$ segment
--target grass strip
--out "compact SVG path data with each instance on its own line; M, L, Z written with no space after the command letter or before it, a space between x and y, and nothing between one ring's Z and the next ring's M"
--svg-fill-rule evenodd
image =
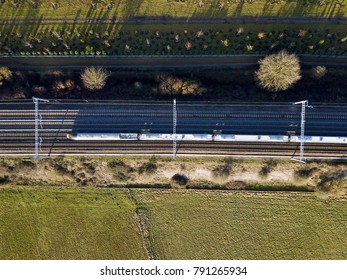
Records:
M220 0L198 1L183 0L179 1L175 0L98 0L94 1L82 0L76 0L71 6L71 1L66 0L54 1L41 1L37 0L29 1L24 0L20 1L1 1L0 8L0 17L9 19L14 18L55 18L78 17L100 18L105 17L157 16L158 17L197 17L201 16L208 17L218 17L253 16L257 17L268 16L280 16L284 17L297 16L343 17L347 15L347 6L345 0L326 0L298 1L260 0L254 1L250 0L246 1L242 0Z

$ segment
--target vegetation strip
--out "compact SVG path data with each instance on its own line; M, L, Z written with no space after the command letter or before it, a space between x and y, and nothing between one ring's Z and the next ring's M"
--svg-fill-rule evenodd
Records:
M288 25L240 24L236 25L222 24L206 24L202 26L198 24L186 25L182 24L162 25L148 25L144 26L115 24L94 26L89 24L84 26L66 25L62 26L48 25L3 26L0 32L0 55L70 55L75 56L82 55L189 55L263 54L272 53L285 48L292 52L302 54L347 55L347 34L343 26L327 24L303 26L299 24Z
M43 159L39 161L34 161L25 159L5 158L0 161L0 184L4 186L24 186L28 185L45 186L127 188L136 189L140 188L163 189L204 189L235 190L284 191L299 191L310 192L315 191L316 195L335 196L343 195L347 192L345 181L347 177L346 162L332 161L310 161L304 166L289 160L266 159L266 160L224 158L218 157L182 157L173 162L170 157L156 157L124 156L115 158L109 157L74 157Z
M152 260L156 258L154 258L153 245L151 244L150 233L150 229L148 212L146 209L138 208L137 208L134 216L135 222L141 235L146 253L148 257L148 259Z

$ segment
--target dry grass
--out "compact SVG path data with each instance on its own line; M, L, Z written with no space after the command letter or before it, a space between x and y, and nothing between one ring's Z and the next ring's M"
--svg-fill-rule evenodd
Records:
M342 195L347 192L347 188L343 171L346 170L346 163L336 164L331 161L310 161L306 165L283 159L271 159L267 160L255 159L237 159L229 157L179 157L176 161L172 161L171 157L159 157L121 156L116 157L71 157L46 159L36 162L24 159L6 159L0 160L0 185L15 185L60 186L121 187L203 188L214 189L293 190L302 190L322 192L332 195ZM188 182L181 185L174 182L171 178L176 174L181 174L187 176ZM334 177L335 173L340 175Z

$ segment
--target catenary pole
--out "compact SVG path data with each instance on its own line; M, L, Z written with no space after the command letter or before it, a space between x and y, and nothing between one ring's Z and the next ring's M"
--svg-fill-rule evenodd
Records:
M306 119L305 121L306 113L306 107L310 108L314 108L313 107L308 105L308 100L303 100L305 101L296 102L292 104L296 105L301 104L301 117L300 142L300 152L299 159L292 158L292 160L295 160L304 163L306 163L304 156L304 152L305 134L305 125Z
M173 136L172 134L173 142L173 160L176 160L177 144L176 134L177 118L176 101L176 99L174 99L173 102Z
M32 98L35 106L35 142L34 153L33 159L36 160L40 159L39 152L41 146L42 140L43 139L39 137L39 121L42 129L41 119L43 118L39 115L39 102L49 102L49 100L34 97Z

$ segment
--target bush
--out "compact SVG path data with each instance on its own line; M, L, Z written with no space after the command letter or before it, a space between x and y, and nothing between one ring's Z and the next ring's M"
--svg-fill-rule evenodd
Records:
M194 80L177 78L178 77L166 76L160 76L159 78L158 76L159 84L159 89L162 93L172 95L178 95L176 94L185 95L201 95L204 91L204 89L200 87L200 84Z
M272 170L276 167L278 163L277 161L273 159L268 159L270 160L266 160L264 165L262 167L260 171L259 170L259 175L263 177L267 177Z
M259 61L260 67L255 73L255 77L257 82L260 87L264 89L272 92L276 92L286 90L294 84L301 78L300 73L300 66L298 57L296 55L287 53L286 51L282 51L277 54L270 55Z
M225 159L224 157L224 164L222 165L220 165L214 168L212 172L214 176L219 177L228 177L231 173L232 169L233 159L231 158L226 157Z
M265 177L272 171L272 167L269 165L266 165L262 166L262 167L260 171L259 170L259 175L263 177Z
M317 66L312 69L312 77L318 80L319 79L323 77L327 72L327 70L325 66Z
M97 67L88 67L82 72L81 77L81 79L83 83L84 87L90 90L99 90L103 88L105 86L107 79L110 75L110 73L104 69L100 67L96 68Z
M149 161L144 163L140 166L138 171L140 174L144 173L151 174L155 173L158 167L157 166L157 162L155 156L152 156Z
M0 176L0 184L5 184L9 182L10 180L9 176L7 175L3 175L5 176Z
M132 173L135 171L134 168L129 165L128 165L122 161L118 160L115 160L108 163L109 168L112 170L114 178L119 181L127 181L132 178Z
M341 170L331 173L325 173L320 176L320 180L317 186L319 191L327 192L331 192L338 189L346 188L347 186L346 187L347 170Z
M186 185L188 183L189 179L186 175L180 173L176 173L171 179L176 183L180 185Z
M4 67L0 67L0 85L1 87L3 85L3 81L10 81L12 78L12 71L8 69L10 68Z
M311 176L317 169L316 167L311 168L309 167L304 167L302 168L301 168L295 171L295 175L302 178L307 178Z

